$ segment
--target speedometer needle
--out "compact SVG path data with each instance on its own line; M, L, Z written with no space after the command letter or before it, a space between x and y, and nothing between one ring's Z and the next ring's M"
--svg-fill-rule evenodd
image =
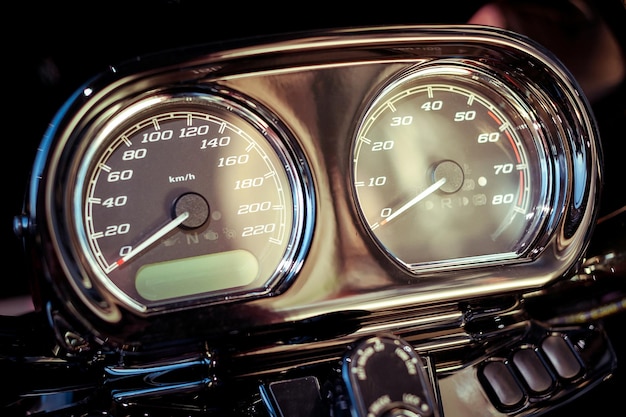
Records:
M380 222L378 226L383 226L416 204L420 201L428 196L433 193L446 183L446 178L444 177L434 183L427 188L387 217Z
M114 264L114 266L120 266L128 261L143 251L155 242L167 234L185 221L189 216L189 212L184 212L166 224L151 235Z

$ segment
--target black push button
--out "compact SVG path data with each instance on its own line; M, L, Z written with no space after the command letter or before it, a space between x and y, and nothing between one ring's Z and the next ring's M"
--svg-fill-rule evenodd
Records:
M507 408L517 406L524 398L524 393L514 376L506 365L502 362L490 362L484 366L482 372L485 380L488 384L488 386L495 395L500 404L499 405Z
M565 379L572 379L579 375L583 369L580 361L568 342L564 338L554 335L552 336L548 336L542 343L541 347L546 356L555 369L558 375Z
M264 386L262 391L266 393L265 397L270 397L266 403L270 412L273 417L317 417L323 415L322 410L322 400L317 379L313 377L303 377L294 379L274 382L269 384L267 392Z
M512 359L515 366L528 386L534 393L541 394L548 392L554 385L554 380L550 372L546 367L537 353L534 349L526 348L518 350L513 356Z

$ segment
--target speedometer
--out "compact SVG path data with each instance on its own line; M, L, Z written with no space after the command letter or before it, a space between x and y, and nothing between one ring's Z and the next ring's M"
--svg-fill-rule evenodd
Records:
M68 184L73 188L73 225L77 242L87 265L87 276L129 307L139 311L158 310L160 306L183 305L192 301L227 300L267 293L294 273L306 233L308 195L304 188L305 174L288 138L262 118L228 96L197 92L152 94L137 100L93 128L93 135L76 169L76 181Z
M530 111L512 88L476 68L461 65L445 64L413 71L396 79L380 93L370 106L356 134L353 149L353 183L360 213L368 230L387 254L413 271L453 265L518 259L526 253L537 234L549 191L548 166L544 141Z

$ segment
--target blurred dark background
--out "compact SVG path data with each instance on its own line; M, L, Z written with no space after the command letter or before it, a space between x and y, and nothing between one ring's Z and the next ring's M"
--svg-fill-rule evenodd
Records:
M64 101L84 82L109 66L146 54L187 45L220 42L228 39L324 28L395 24L456 24L468 22L473 17L492 24L505 25L536 40L552 50L572 71L588 94L601 129L605 154L604 194L613 197L603 202L602 213L606 214L626 205L623 143L626 114L624 84L626 15L623 0L582 1L496 1L500 15L492 21L493 15L477 14L487 2L466 0L397 3L391 2L345 4L313 2L259 2L255 3L171 0L150 1L62 2L15 2L3 13L2 96L6 101L2 108L2 138L4 162L2 166L5 190L0 218L4 264L10 265L0 287L0 298L28 293L26 261L20 243L13 233L13 217L20 213L30 171L37 147L49 123ZM584 415L602 410L604 415L623 415L619 397L626 386L626 347L622 337L624 313L606 320L622 365L614 377L578 401L564 407L553 416Z

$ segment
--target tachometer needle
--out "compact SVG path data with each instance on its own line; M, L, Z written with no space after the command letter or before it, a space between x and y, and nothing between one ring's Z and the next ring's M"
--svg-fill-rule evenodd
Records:
M120 266L128 261L143 251L151 245L174 229L185 221L189 216L189 212L184 212L169 222L152 234L123 257L118 260L113 266Z
M390 215L384 219L379 223L379 226L382 226L388 223L395 218L437 190L446 183L446 178L444 177L434 183L427 188Z

